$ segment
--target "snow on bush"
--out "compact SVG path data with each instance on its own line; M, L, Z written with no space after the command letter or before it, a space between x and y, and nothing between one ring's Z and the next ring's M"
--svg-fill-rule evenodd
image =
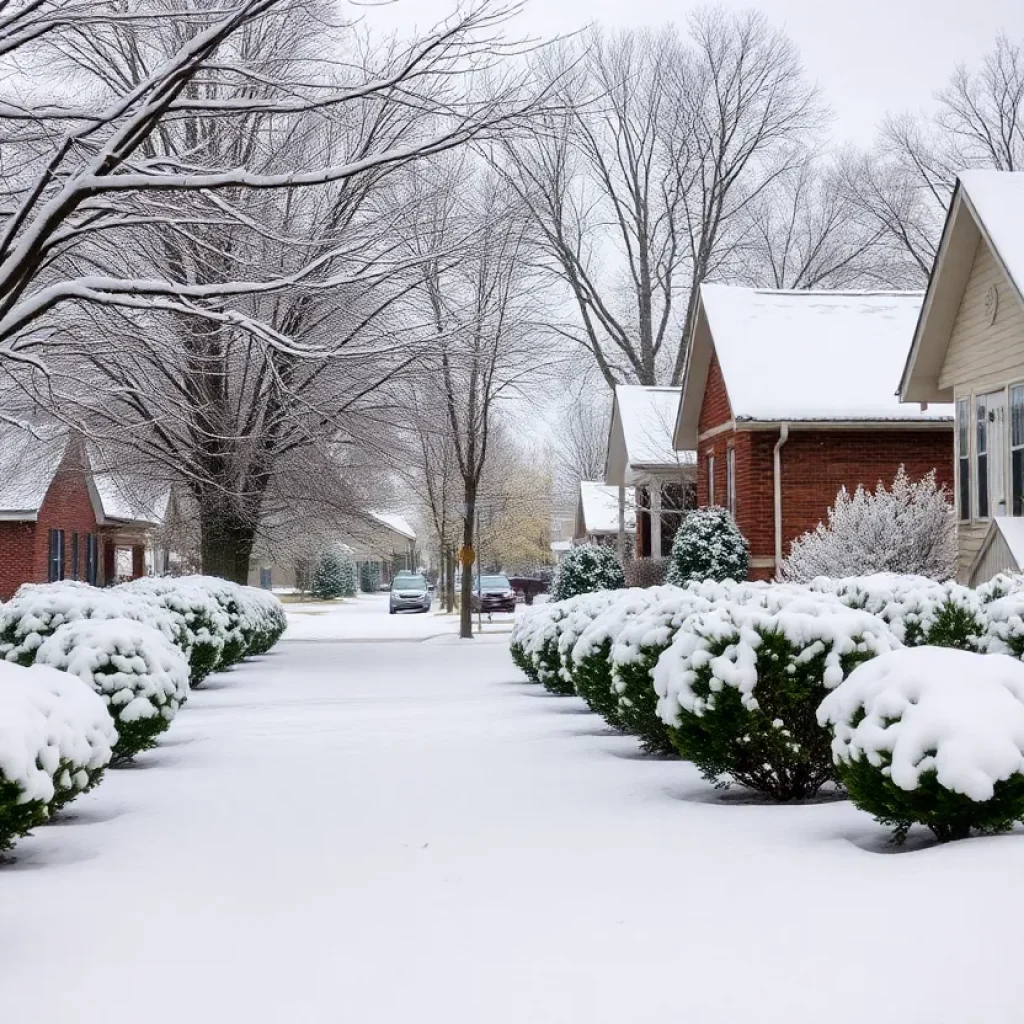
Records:
M218 603L227 620L223 636L224 641L218 665L219 670L229 668L241 661L247 653L252 631L252 624L244 613L241 586L221 578L197 575L191 575L174 578L176 585L195 587L206 593Z
M112 746L118 736L104 702L77 678L40 666L28 669L0 662L0 853L10 848L16 838L27 833L76 796L95 786L112 757Z
M559 672L560 663L557 645L557 623L568 611L564 603L551 602L518 609L514 623L511 644L513 658L533 682L543 683Z
M313 570L310 583L310 592L313 597L326 600L342 597L354 597L356 593L356 585L355 570L351 560L334 548L321 554Z
M379 591L380 587L380 572L377 564L370 562L363 562L360 567L359 578L359 583L361 591L365 593L373 593Z
M583 545L570 549L557 567L551 586L551 599L556 602L582 594L603 590L623 589L626 584L623 570L613 549L600 545Z
M242 615L242 630L247 640L247 654L258 655L267 653L277 642L283 634L287 626L287 616L283 605L279 599L267 590L242 585L238 589Z
M843 579L817 578L809 584L812 590L832 594L849 607L865 610L883 619L901 642L908 646L932 645L977 651L985 644L988 612L976 591L952 582L937 582L926 577L880 573L870 576Z
M955 510L945 486L937 486L935 471L913 482L901 465L889 491L880 480L874 493L859 485L852 496L842 487L828 513L828 525L822 523L793 542L788 558L782 564L780 575L783 580L807 583L819 575L837 578L878 573L898 573L945 580L955 576L957 555Z
M124 761L154 745L159 734L166 730L188 693L189 666L184 654L155 628L135 620L112 618L74 620L58 627L35 651L36 662L75 675L101 696L116 725L118 737L113 749L114 761Z
M859 667L820 704L819 720L833 729L832 748L839 774L854 803L894 829L896 841L902 841L912 823L923 823L942 841L967 837L973 830L985 833L1005 831L1024 816L1024 665L1008 657L929 647L893 651Z
M571 652L571 673L577 694L585 700L589 707L615 728L622 728L619 712L619 696L613 685L611 657L612 644L622 633L627 622L648 609L658 601L674 593L676 588L666 587L653 587L646 589L633 588L623 591L614 592L616 596L612 603L589 623L579 636Z
M726 509L712 506L690 511L684 516L673 542L666 582L682 586L690 582L736 580L746 580L749 566L749 545L732 516Z
M881 620L867 612L846 608L827 598L808 594L796 597L774 612L755 605L726 602L690 614L682 623L672 644L662 653L651 675L658 698L657 710L677 751L717 785L734 781L781 801L808 798L834 776L829 733L817 720L816 712L826 692L840 684L859 663L896 648L899 643Z
M559 670L555 678L544 682L549 691L564 695L576 694L575 676L574 649L581 636L597 617L618 603L627 591L617 590L604 590L591 593L582 594L566 602L566 613L553 626L556 635L559 660Z
M85 584L67 581L49 584L26 584L19 588L14 597L0 608L0 655L4 660L24 666L33 665L39 645L60 626L70 622L87 619L131 618L153 627L172 643L184 644L180 623L174 615L150 601L126 594L118 589L102 589Z

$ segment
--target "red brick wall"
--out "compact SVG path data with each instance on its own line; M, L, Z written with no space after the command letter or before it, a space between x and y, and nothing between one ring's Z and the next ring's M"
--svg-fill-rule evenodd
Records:
M873 489L880 479L889 485L901 463L915 479L936 468L939 482L952 487L953 459L952 430L892 430L861 431L793 430L782 450L783 554L795 538L825 519L841 485L853 491L859 483ZM726 453L729 446L736 449L736 516L738 525L750 543L752 558L774 558L773 450L779 435L777 431L725 431L698 445L698 505L708 504L707 454L715 454L715 501L724 507L726 500ZM772 569L752 574L754 578L770 578Z
M713 352L711 358L699 420L698 432L702 434L711 429L729 421L732 417L731 409L725 383L717 357Z
M57 471L41 506L35 523L0 523L0 598L7 600L24 582L47 582L49 529L63 529L65 533L65 578L72 578L72 536L76 531L79 535L79 576L85 578L85 538L88 533L100 533L90 498L84 473L79 467L73 453L68 454Z

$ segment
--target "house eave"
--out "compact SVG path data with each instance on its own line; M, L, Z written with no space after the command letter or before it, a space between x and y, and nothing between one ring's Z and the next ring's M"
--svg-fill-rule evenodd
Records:
M0 522L38 522L38 510L31 511L27 510L0 510Z

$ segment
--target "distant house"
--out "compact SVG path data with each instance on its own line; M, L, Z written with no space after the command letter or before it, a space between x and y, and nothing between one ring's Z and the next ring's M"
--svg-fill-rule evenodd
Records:
M901 464L914 479L934 469L941 484L952 484L953 423L950 405L902 405L894 391L922 304L922 293L778 291L705 284L701 286L675 435L675 445L683 451L697 450L697 502L728 507L751 546L751 576L764 579L774 575L792 540L825 519L839 489L891 481Z
M639 557L668 555L684 511L696 505L696 456L694 450L677 450L673 442L673 434L678 414L681 390L677 387L652 387L620 384L615 390L606 460L605 483L616 488L616 502L629 500L636 510L635 554Z
M956 412L955 451L950 453L950 467L957 484L959 577L971 585L988 579L998 571L1024 569L1020 521L1024 514L1024 173L973 170L959 175L900 386L900 396L907 402L954 403Z
M0 598L9 599L22 583L42 583L69 579L104 585L162 570L161 554L152 544L153 531L161 524L168 498L166 490L143 498L144 490L116 473L94 474L89 451L82 439L65 427L48 425L29 430L11 426L0 428Z
M578 544L589 544L616 545L619 537L620 513L620 489L595 481L581 481L580 485L573 539ZM636 531L636 514L630 499L622 510L625 535L631 539Z

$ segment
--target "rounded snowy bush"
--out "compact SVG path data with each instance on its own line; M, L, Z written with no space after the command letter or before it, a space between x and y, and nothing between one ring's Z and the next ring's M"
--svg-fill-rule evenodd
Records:
M354 597L356 593L356 582L355 569L350 559L346 558L340 551L331 549L321 554L313 570L310 583L310 592L313 597L323 600L329 600L341 597Z
M835 580L824 578L815 579L810 585L813 590L832 594L846 606L867 611L883 619L900 642L907 646L931 645L978 651L985 643L988 613L976 591L952 582L937 582L925 577L882 573L876 575Z
M718 507L706 507L690 511L684 516L673 542L666 582L681 586L690 582L731 580L742 581L747 578L749 567L749 545L732 516L726 509Z
M278 598L266 590L242 585L239 589L239 599L243 615L242 630L247 639L247 654L258 655L267 653L277 642L283 634L287 626L287 616L283 605Z
M195 587L212 597L219 605L226 618L226 622L223 632L223 643L217 668L221 670L229 668L241 661L247 653L252 635L252 625L244 614L241 586L218 577L192 575L175 578L178 585Z
M119 589L102 589L82 583L68 581L50 584L26 584L19 588L14 597L0 608L0 655L5 660L25 667L33 665L39 645L59 627L72 621L129 618L146 624L157 630L170 642L184 646L181 624L176 616L145 598L123 592Z
M188 659L190 670L190 686L197 687L219 666L230 623L228 616L219 603L206 591L171 577L147 577L119 585L115 589L158 606L180 621L181 636L178 645Z
M568 602L569 607L565 616L556 624L560 668L559 672L560 680L556 687L548 687L555 692L570 695L577 693L576 674L577 665L574 659L574 650L579 639L597 617L620 601L626 592L619 590L606 590L580 595Z
M615 593L616 597L607 608L597 614L580 634L571 652L571 672L576 692L594 712L600 715L614 728L622 728L619 712L619 696L613 685L611 654L612 644L620 635L628 622L649 608L662 597L673 592L676 588L656 587L647 589L634 588Z
M807 597L774 611L748 605L720 603L709 611L692 613L681 625L671 646L662 654L652 674L659 700L658 711L679 754L699 768L706 778L720 785L734 781L779 801L810 798L835 775L828 730L818 723L817 710L827 692L840 684L858 664L899 645L882 621L867 613Z
M115 762L122 762L155 745L157 737L167 729L188 692L189 666L184 654L155 628L130 619L86 619L73 621L59 627L36 650L36 662L75 675L101 696L116 725L118 736L113 752Z
M623 570L613 549L600 545L584 545L570 549L557 567L551 586L551 600L556 602L579 595L604 590L623 589L626 584Z
M0 664L0 853L75 797L97 785L112 755L112 747L117 737L113 722L103 701L78 678L40 666L28 669L9 664Z
M516 616L517 630L511 638L513 655L531 680L556 689L564 684L561 677L561 662L558 647L558 622L570 611L571 602L557 602L536 605Z
M913 823L925 824L941 841L965 838L973 832L990 833L1005 831L1024 816L1024 664L1006 656L927 647L893 651L859 667L820 704L819 719L834 731L832 747L839 775L854 803L894 829L896 841L902 841Z

